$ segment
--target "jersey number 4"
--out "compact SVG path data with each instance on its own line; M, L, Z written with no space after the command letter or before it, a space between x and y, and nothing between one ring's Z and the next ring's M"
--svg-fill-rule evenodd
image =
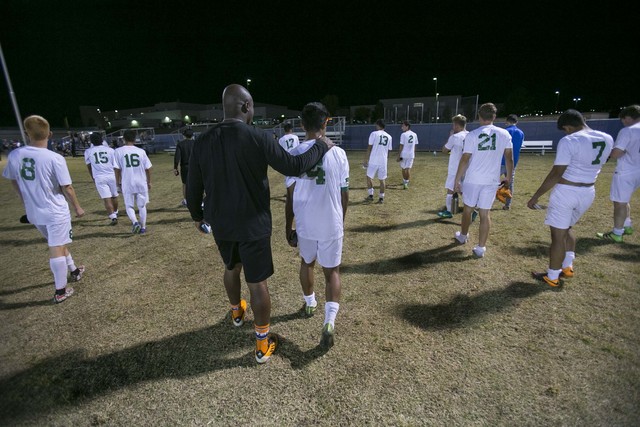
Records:
M306 173L308 177L315 178L316 184L319 185L324 185L326 181L325 178L325 172L322 167L322 161L318 162L314 167Z

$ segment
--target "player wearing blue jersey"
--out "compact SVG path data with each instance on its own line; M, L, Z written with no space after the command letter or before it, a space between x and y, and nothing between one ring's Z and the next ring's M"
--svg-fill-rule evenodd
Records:
M507 197L503 209L510 210L514 189L514 183L515 175L521 149L524 139L524 133L521 129L517 127L518 119L517 115L513 114L509 114L506 119L507 126L505 129L511 136L512 141L513 163L513 168L509 189L512 197ZM501 163L501 174L506 176L506 162L504 156Z

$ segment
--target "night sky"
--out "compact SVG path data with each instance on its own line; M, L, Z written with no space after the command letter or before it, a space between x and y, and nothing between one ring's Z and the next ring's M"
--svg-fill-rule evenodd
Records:
M0 1L0 38L21 115L42 114L59 127L67 115L72 125L79 125L79 105L95 105L104 110L124 109L172 101L218 103L224 85L252 80L250 88L256 102L274 103L299 110L306 102L320 100L328 94L337 95L341 106L376 103L377 99L435 95L433 76L438 78L439 95L480 96L480 102L504 103L515 93L527 93L533 109L550 110L556 107L556 91L560 91L559 106L562 110L574 106L573 98L580 97L578 109L608 111L640 101L640 47L637 40L638 3L600 2L585 8L585 2L510 1L406 2L384 2L384 6L368 1L331 2L229 1L225 7L220 1L152 1L88 0L83 1L5 0ZM5 81L0 86L0 126L15 126L15 119Z

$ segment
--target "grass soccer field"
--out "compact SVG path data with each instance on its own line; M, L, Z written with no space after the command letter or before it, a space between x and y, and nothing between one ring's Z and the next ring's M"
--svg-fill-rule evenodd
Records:
M478 237L478 222L472 224L469 243L460 246L452 239L460 224L460 214L445 220L436 219L436 213L444 204L447 156L418 153L409 190L402 190L399 166L390 160L385 204L365 204L364 152L347 152L352 170L342 266L342 301L336 324L336 345L326 353L318 348L323 319L324 285L321 270L316 267L316 291L321 309L311 320L298 314L303 302L298 277L299 257L284 241L284 177L270 170L275 274L268 280L272 298L272 330L286 338L276 354L264 367L255 363L252 313L244 327L234 329L228 317L228 303L221 280L223 268L212 237L198 233L181 201L181 179L172 175L172 156L154 154L147 235L133 235L120 197L120 224L109 227L104 208L81 158L67 159L79 199L87 215L73 221L74 243L69 247L77 263L86 265L85 277L74 286L77 293L61 305L52 304L53 286L46 243L34 227L17 221L24 211L8 180L0 179L0 266L0 425L273 425L282 426L305 425L640 425L640 196L637 191L631 203L637 231L621 245L598 240L594 233L611 230L613 209L608 197L614 164L606 164L598 180L596 201L577 225L576 275L559 291L530 279L531 270L544 271L548 265L549 229L543 224L545 212L526 209L526 202L552 167L553 156L522 155L517 171L513 210L504 212L497 200L491 213L493 222L485 258L475 259L470 252Z

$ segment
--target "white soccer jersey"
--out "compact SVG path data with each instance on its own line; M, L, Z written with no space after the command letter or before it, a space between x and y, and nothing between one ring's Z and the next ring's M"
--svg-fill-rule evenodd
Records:
M72 183L66 162L62 156L47 149L29 146L11 151L8 157L8 162L3 172L4 177L17 182L24 201L27 216L30 222L35 225L49 225L67 222L71 220L69 207L61 187Z
M463 142L469 131L464 130L450 136L445 146L450 151L449 155L448 172L449 175L453 174L454 175L456 174L462 154L463 150Z
M419 144L418 138L415 132L408 130L402 133L400 139L400 145L402 146L402 150L400 156L403 159L411 159L415 158L415 146Z
M388 133L383 130L378 130L371 133L369 137L368 145L372 146L370 157L368 163L371 165L387 165L388 153L392 148L392 137Z
M587 128L564 137L559 141L554 165L568 165L562 176L566 180L578 183L594 183L603 165L610 155L613 145L613 138L609 135L605 133Z
M107 146L102 145L94 146L92 145L89 149L85 150L84 155L86 165L91 165L91 171L96 182L100 180L115 179L113 167L114 161L114 150Z
M153 166L144 150L134 146L125 145L115 150L114 157L114 168L121 169L121 185L123 193L127 194L138 193L145 193L148 191L146 175L145 171Z
M321 241L325 241L337 239L343 236L343 228L342 189L349 187L349 164L345 151L339 147L335 146L326 153L318 164L310 171L297 178L287 177L287 187L295 181L295 187L293 197L293 207L297 234L305 239ZM304 154L316 141L310 140L302 143L291 152L292 155Z
M463 153L470 153L471 155L468 168L465 175L465 182L475 184L486 185L499 184L500 180L500 170L502 157L506 149L512 149L511 135L504 129L492 124L479 127L465 135Z
M292 149L296 147L300 144L298 136L294 134L284 134L279 140L279 145L283 148L288 152L291 152Z
M618 158L615 171L621 174L633 172L637 172L640 168L640 123L638 123L621 129L615 141L614 147L625 151L625 153L622 157Z

